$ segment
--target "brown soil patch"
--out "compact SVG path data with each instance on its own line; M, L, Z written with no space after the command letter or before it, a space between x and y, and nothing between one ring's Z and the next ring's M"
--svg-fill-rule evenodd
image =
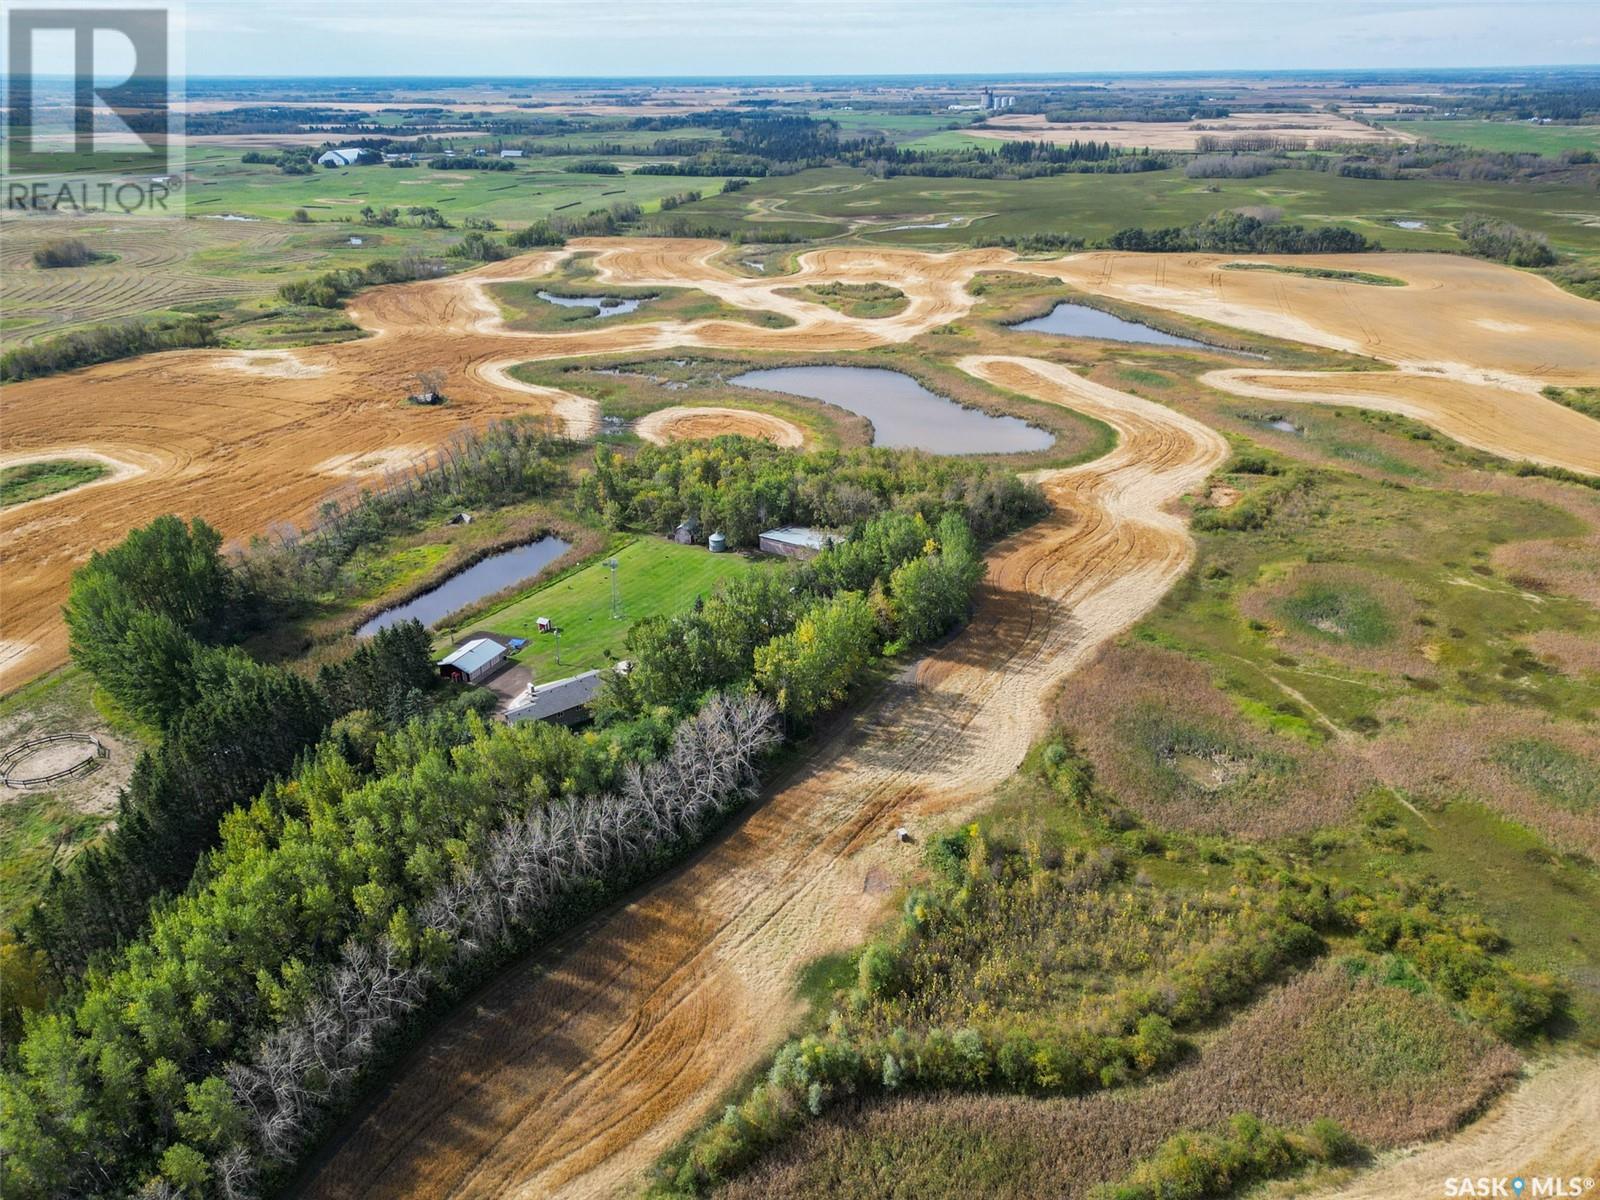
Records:
M275 351L246 351L233 356L219 359L213 364L217 369L284 378L317 378L327 373L328 366L303 363L291 350Z
M403 470L426 456L429 448L417 446L398 446L365 453L360 452L335 455L316 465L313 469L317 473L326 475L363 477Z
M738 435L767 441L782 447L799 448L806 442L803 431L792 422L768 413L751 410L712 406L702 407L675 406L650 413L635 423L635 431L640 438L658 445L676 441L706 439L724 435Z

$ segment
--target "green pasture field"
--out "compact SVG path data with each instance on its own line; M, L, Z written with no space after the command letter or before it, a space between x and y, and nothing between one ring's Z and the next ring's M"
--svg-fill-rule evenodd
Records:
M730 553L712 555L703 544L684 546L657 537L641 536L613 552L619 563L617 574L623 617L611 617L611 579L602 557L517 599L505 607L475 616L468 624L504 635L528 638L529 645L512 657L532 670L535 680L543 682L607 666L626 656L625 637L634 623L649 616L670 615L687 610L698 596L710 595L719 580L762 569L777 561ZM560 663L556 662L556 637L538 632L537 619L548 616L561 630Z
M898 142L915 138L919 147L924 136L936 136L942 132L954 132L951 127L968 124L972 118L972 114L914 114L824 109L811 113L815 119L830 121L838 125L843 136L879 132Z
M1537 125L1517 121L1431 120L1383 121L1384 127L1432 142L1461 145L1493 152L1534 153L1554 156L1567 149L1600 151L1600 126Z
M101 478L109 471L105 464L94 460L60 459L20 464L0 468L0 509L58 493Z
M1286 220L1314 225L1331 224L1354 229L1392 249L1455 251L1462 245L1450 226L1466 213L1483 213L1548 235L1557 248L1583 254L1600 254L1600 227L1593 223L1594 192L1566 185L1516 185L1439 180L1361 180L1302 170L1283 170L1252 180L1191 180L1175 169L1124 175L1076 174L1015 181L900 176L882 180L856 168L822 168L756 181L740 192L710 197L686 210L699 222L726 223L752 241L778 228L817 239L857 232L871 240L916 245L969 244L985 236L1056 232L1097 240L1129 226L1159 227L1192 223L1216 211L1249 206L1281 207ZM868 232L863 221L889 225L961 217L971 222L951 228ZM1404 230L1393 223L1403 219L1425 221L1426 230Z
M923 151L942 151L980 149L993 151L999 143L994 138L985 138L955 130L945 129L916 139L906 144L907 149Z
M401 169L380 165L318 170L312 175L287 175L271 164L243 164L241 150L208 147L191 152L188 162L190 178L185 202L189 216L227 213L285 219L301 207L315 220L357 219L360 208L434 206L453 222L469 215L520 225L564 211L576 216L624 200L652 209L662 197L690 190L716 191L722 180L688 176L592 175L566 173L562 168L578 157L553 156L522 159L515 171L434 170L422 165Z

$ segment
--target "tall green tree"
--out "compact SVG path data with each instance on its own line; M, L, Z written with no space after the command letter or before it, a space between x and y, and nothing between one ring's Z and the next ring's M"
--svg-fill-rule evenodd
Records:
M221 533L199 518L188 524L170 514L128 534L116 547L95 554L74 575L65 610L71 656L131 714L164 728L196 698L195 657L199 644L216 640L227 630L230 608L238 598L232 574L220 555Z

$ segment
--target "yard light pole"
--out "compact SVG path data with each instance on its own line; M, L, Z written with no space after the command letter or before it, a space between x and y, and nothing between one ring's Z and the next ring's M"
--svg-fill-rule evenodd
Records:
M561 655L560 642L562 630L558 625L551 628L555 638L555 661L556 665L561 665Z
M621 604L617 573L619 565L617 558L613 557L607 559L605 565L610 569L611 589L611 619L621 619L623 615Z

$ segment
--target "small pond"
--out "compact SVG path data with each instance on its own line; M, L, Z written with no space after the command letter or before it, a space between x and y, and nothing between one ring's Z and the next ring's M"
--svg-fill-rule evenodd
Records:
M1046 315L1019 323L1011 328L1022 331L1148 344L1216 349L1203 342L1170 334L1141 323L1127 320L1110 313L1081 304L1062 302Z
M1409 230L1423 230L1427 228L1426 222L1419 220L1409 219L1401 220L1397 219L1392 222L1398 228Z
M540 290L537 294L541 300L563 307L594 309L593 317L604 318L631 313L637 310L647 297L633 298L623 298L611 296L561 296Z
M1011 453L1045 450L1055 442L1052 434L1019 419L966 408L930 391L910 376L889 369L835 366L808 366L753 370L730 378L729 384L807 397L828 402L867 418L874 424L874 445L892 448L916 448L947 455Z
M532 577L570 548L570 543L555 537L545 537L534 542L489 556L407 602L385 610L362 625L357 631L357 637L368 637L395 623L414 618L429 626L472 603Z

